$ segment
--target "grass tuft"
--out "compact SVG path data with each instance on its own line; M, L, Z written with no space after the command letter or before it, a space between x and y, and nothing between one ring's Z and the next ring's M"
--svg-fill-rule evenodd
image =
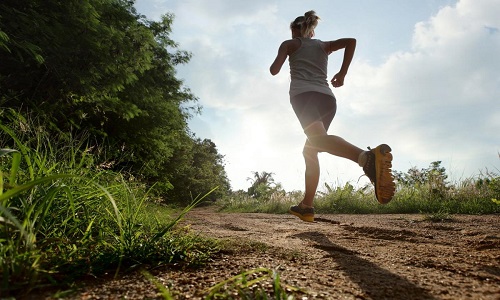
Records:
M206 300L219 299L240 299L265 300L269 299L284 300L295 299L294 294L300 293L305 294L305 290L282 283L278 272L267 268L257 268L250 270L244 271L235 276L218 283L210 288L207 292L205 298Z

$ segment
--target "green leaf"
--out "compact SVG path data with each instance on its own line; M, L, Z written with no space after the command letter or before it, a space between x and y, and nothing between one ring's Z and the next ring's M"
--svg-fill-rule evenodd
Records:
M13 197L18 195L23 192L32 188L38 185L49 182L59 179L64 178L76 177L76 175L64 174L61 174L57 175L53 175L38 179L29 182L15 187L0 195L0 203L2 203L7 200Z

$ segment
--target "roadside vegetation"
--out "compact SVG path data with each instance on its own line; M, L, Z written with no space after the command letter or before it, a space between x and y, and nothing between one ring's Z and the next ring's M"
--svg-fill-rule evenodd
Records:
M35 289L54 285L69 288L81 279L106 274L118 274L125 270L158 265L201 266L220 248L217 241L202 238L177 225L182 216L196 204L214 201L227 193L230 187L224 168L223 158L212 141L196 137L188 128L188 119L201 111L196 98L176 75L175 66L189 62L191 54L180 49L170 37L173 14L167 14L157 21L149 20L135 11L133 1L112 0L66 1L44 0L5 0L0 3L0 297L21 295Z
M444 216L454 214L489 214L500 213L500 176L499 172L486 171L476 177L467 179L454 183L448 181L448 176L440 161L435 161L430 164L428 168L418 169L413 167L406 172L394 172L397 185L397 189L393 200L386 205L381 205L375 200L372 184L357 188L349 182L343 186L324 185L323 192L318 192L315 201L316 212L322 214L336 213L359 214L382 213L402 214L409 213L420 213L432 216ZM301 191L289 192L284 191L279 184L275 183L272 177L272 173L262 172L255 172L252 184L248 191L238 191L216 203L221 211L236 212L287 213L289 207L301 201L303 196Z
M188 211L203 200L206 195L200 196L184 208L173 209L155 201L146 185L135 179L130 173L110 171L95 163L93 154L81 144L82 140L47 136L38 127L36 136L27 135L21 137L8 127L0 125L2 139L9 135L16 147L0 149L0 262L0 296L19 295L44 286L55 285L68 288L80 279L90 276L101 276L106 273L115 274L135 268L147 268L174 264L194 267L204 265L211 256L220 250L220 243L214 240L202 238L177 224ZM29 149L23 139L37 140L36 146Z

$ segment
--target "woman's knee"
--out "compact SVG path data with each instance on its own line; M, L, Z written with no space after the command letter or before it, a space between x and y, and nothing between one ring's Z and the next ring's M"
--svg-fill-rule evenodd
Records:
M311 163L317 163L318 161L318 152L316 148L309 142L305 144L305 146L302 153L306 162L306 164Z
M317 121L312 123L304 129L304 131L308 138L318 136L327 135L327 133L323 123L321 121Z
M323 152L327 151L328 136L326 135L318 135L316 136L312 136L308 137L308 139L312 148L314 148L316 152Z

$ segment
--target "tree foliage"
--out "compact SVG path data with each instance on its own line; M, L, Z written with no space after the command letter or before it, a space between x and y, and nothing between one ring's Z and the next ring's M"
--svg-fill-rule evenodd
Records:
M198 138L193 140L189 148L183 148L180 154L173 157L176 159L184 160L184 162L178 162L179 169L170 175L169 180L174 186L182 186L186 188L182 191L170 194L178 200L196 198L200 196L200 192L206 191L206 187L218 188L205 198L210 201L214 201L229 193L230 187L224 167L224 157L218 153L215 143L208 139L202 140ZM199 194L194 194L197 190Z
M35 112L45 123L47 130L62 132L90 132L89 143L106 148L104 160L117 162L113 165L116 170L126 169L134 173L136 177L151 183L159 181L160 190L167 191L173 187L177 192L173 198L186 193L180 191L188 189L195 194L204 193L212 189L215 182L225 190L229 185L223 169L222 157L217 152L215 145L197 139L190 131L187 123L192 114L200 111L196 98L176 75L175 66L189 62L191 54L178 48L177 44L170 37L173 14L165 14L160 21L151 21L138 14L133 7L134 1L118 0L64 0L3 0L0 5L0 107L13 109L25 114ZM200 170L210 170L206 165L211 165L210 175L218 178L202 180L195 176ZM8 121L2 113L3 123Z
M449 183L447 180L448 176L445 168L441 166L441 161L435 161L431 162L428 168L419 169L415 167L410 168L406 173L396 171L394 172L396 182L401 186L409 187L418 188L425 186L433 193L438 195L442 195L449 187Z
M441 166L441 161L435 161L430 164L428 168L419 169L415 167L410 168L406 173L395 171L395 177L396 181L400 184L408 186L418 185L422 185L431 183L435 185L441 185L445 186L447 184L446 180L448 177L446 174L446 169Z
M253 178L249 177L248 179L252 182L251 186L248 189L248 195L252 197L261 199L270 197L270 195L277 191L282 190L281 184L276 184L273 177L274 173L270 172L263 171L261 172L253 171Z

